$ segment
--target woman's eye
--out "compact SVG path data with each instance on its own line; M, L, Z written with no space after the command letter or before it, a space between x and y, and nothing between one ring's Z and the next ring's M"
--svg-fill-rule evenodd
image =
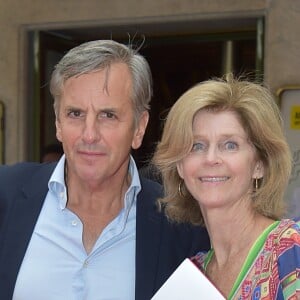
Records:
M224 146L225 150L234 151L232 150L237 150L238 148L238 146L236 142L229 141L225 143Z
M196 143L194 143L192 147L192 152L194 152L198 151L202 152L206 150L206 145L204 143L198 142Z

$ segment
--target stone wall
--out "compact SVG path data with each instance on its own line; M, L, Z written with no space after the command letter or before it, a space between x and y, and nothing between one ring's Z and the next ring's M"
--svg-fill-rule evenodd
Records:
M25 160L26 128L26 89L26 42L26 29L45 29L101 22L116 22L125 20L144 19L151 20L151 18L160 19L177 17L182 19L194 17L201 18L228 16L244 16L255 14L266 16L265 63L265 79L274 92L279 88L288 84L300 84L300 1L290 0L204 0L151 0L105 0L101 1L95 0L53 0L49 1L41 0L12 0L8 1L0 0L0 100L5 103L6 111L5 133L6 137L5 148L6 163L12 163Z

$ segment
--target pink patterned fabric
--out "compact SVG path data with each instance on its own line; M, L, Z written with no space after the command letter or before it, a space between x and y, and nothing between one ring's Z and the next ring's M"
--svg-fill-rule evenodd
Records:
M256 258L254 257L250 268L246 271L243 279L230 299L241 300L252 299L271 300L275 299L280 300L295 300L300 299L300 222L295 222L292 220L284 219L269 233L262 248L260 250ZM191 259L204 271L205 261L207 257L207 253L200 252Z

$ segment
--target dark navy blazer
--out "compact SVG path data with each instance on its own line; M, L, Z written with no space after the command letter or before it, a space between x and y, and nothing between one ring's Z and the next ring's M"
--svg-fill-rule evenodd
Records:
M163 214L157 211L156 200L162 193L161 186L153 181L141 178L142 189L137 198L136 243L136 300L149 300L184 259L193 255L200 250L207 250L210 246L206 230L200 227L195 227L170 223ZM38 217L48 190L48 181L57 163L42 164L34 163L21 163L11 166L0 166L0 300L11 300L18 272L24 256Z

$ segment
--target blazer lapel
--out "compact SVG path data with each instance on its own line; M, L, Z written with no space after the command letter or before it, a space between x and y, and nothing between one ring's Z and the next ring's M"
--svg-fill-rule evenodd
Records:
M35 225L48 190L47 184L55 165L51 164L38 169L38 172L33 173L32 177L27 177L24 181L24 187L22 191L16 195L16 199L7 199L10 201L15 201L9 213L5 235L5 242L2 246L1 264L1 268L3 272L1 276L1 286L5 287L6 298L4 295L3 299L12 299L15 284L17 275L23 259ZM30 172L28 172L28 176L31 176Z
M159 192L141 180L142 184L142 189L138 196L137 201L136 233L136 275L135 300L141 300L150 299L153 294L157 274L159 254L159 250L161 242L161 230L162 215L157 212L157 207L155 203Z

